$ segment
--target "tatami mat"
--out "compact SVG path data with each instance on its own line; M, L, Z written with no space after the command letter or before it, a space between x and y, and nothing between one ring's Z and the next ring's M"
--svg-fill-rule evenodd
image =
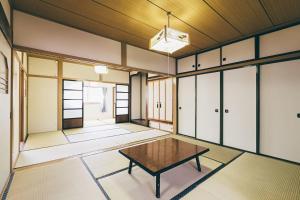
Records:
M97 131L93 132L89 132L82 134L77 134L69 135L67 136L70 142L76 142L88 140L100 138L102 138L114 136L125 134L127 134L131 132L125 129L108 129L110 130Z
M223 163L227 163L229 162L238 156L242 153L241 151L213 144L210 143L197 140L183 136L179 135L172 135L172 137L194 144L195 144L206 147L210 149L210 151L206 153L202 155L215 160L216 160Z
M132 173L130 176L127 171L123 171L99 180L100 184L111 199L133 200L136 199L138 200L143 199L156 199L155 194L155 177L153 177L142 169L137 166L132 169ZM202 171L198 172L195 161L191 161L189 162L167 171L161 174L161 185L160 183L161 191L161 199L169 199L173 197L184 190L191 185L196 182L221 165L221 164L212 160L206 158L200 157Z
M151 128L143 126L130 123L121 123L116 125L119 127L125 129L131 132L138 132L142 131L151 130Z
M76 134L80 134L82 133L98 131L107 130L118 128L120 128L116 125L115 124L111 125L105 125L89 127L81 128L67 129L62 131L67 135Z
M27 150L40 148L54 146L56 145L67 144L68 142L64 135L61 131L53 131L55 132L51 132L37 133L29 134L25 144L23 150Z
M69 159L42 166L38 166L16 171L7 197L8 200L83 200L81 199L94 200L105 199L103 194L83 164L77 157L76 159Z
M158 130L150 130L136 133L126 134L118 136L111 137L98 139L87 141L56 146L52 147L21 152L18 159L16 164L16 168L46 162L64 158L96 151L119 147L132 143L154 138L167 135L170 133Z
M185 196L184 199L188 200L193 199L220 200L293 200L300 199L300 166L277 160L256 155L248 153L244 153L244 154L206 181Z
M128 167L129 165L129 160L119 153L118 150L112 150L114 151L105 152L90 156L88 156L83 158L86 163L91 171L95 178L98 178L103 176L123 169Z
M84 121L84 127L91 127L95 126L104 125L115 124L115 119L104 119L102 120L88 120Z

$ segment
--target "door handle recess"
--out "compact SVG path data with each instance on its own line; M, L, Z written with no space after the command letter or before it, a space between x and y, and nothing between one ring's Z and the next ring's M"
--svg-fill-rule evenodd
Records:
M215 109L215 112L218 113L220 111L217 109Z
M183 107L179 107L180 111L182 108Z
M158 102L156 105L157 109L158 107Z
M225 113L229 113L229 110L227 109L225 109Z
M298 113L297 116L297 118L300 118L300 113Z
M159 104L161 109L161 102Z

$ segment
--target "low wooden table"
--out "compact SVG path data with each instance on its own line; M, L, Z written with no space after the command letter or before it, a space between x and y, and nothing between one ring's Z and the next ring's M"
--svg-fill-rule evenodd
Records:
M119 150L120 153L130 160L129 165L128 173L131 174L132 168L132 164L134 163L146 171L151 175L156 177L156 197L160 199L160 174L175 167L193 159L197 159L196 160L198 171L202 171L201 170L200 162L198 156L205 153L209 151L208 148L192 144L179 140L171 138L164 139L152 142L131 147L125 149Z

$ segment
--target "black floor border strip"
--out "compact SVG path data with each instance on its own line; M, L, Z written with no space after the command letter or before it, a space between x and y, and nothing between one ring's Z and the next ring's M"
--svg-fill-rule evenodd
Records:
M5 189L1 198L1 200L6 200L7 198L8 193L12 182L14 177L14 172L10 175L8 183Z
M68 143L72 143L71 142L68 137L65 133L64 130L61 130L63 134L68 142Z
M109 173L100 177L96 178L96 180L98 180L109 177L110 176L120 173L124 171L128 170L129 167L124 167L126 168L123 168L119 170ZM138 165L134 164L133 165L132 167L136 167Z
M101 131L105 131L117 129L122 129L119 127L114 127L116 128L112 128L100 130L95 130L82 132L70 134L66 134L66 136L78 135L83 134L96 132ZM66 129L69 130L71 129Z
M234 161L245 153L246 152L243 152L236 157L230 161L226 164L223 164L221 165L217 168L208 174L204 177L200 179L185 189L181 192L170 199L171 200L178 200L182 198L194 189L199 185L207 180L215 174L224 168L232 162Z
M98 188L99 188L106 198L108 200L110 200L110 198L102 186L98 181L93 175L91 171L86 163L83 158L80 158L85 167L88 171L91 176L96 184L97 184Z

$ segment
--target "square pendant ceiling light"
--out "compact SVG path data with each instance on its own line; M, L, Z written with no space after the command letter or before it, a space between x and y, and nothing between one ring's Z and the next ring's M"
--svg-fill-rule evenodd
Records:
M150 40L150 49L162 52L172 53L190 44L189 40L189 36L188 34L165 26L164 29L163 29L152 38Z
M97 65L99 66L95 66L95 68L94 68L96 73L99 74L107 74L108 72L108 70L107 66L103 65Z

